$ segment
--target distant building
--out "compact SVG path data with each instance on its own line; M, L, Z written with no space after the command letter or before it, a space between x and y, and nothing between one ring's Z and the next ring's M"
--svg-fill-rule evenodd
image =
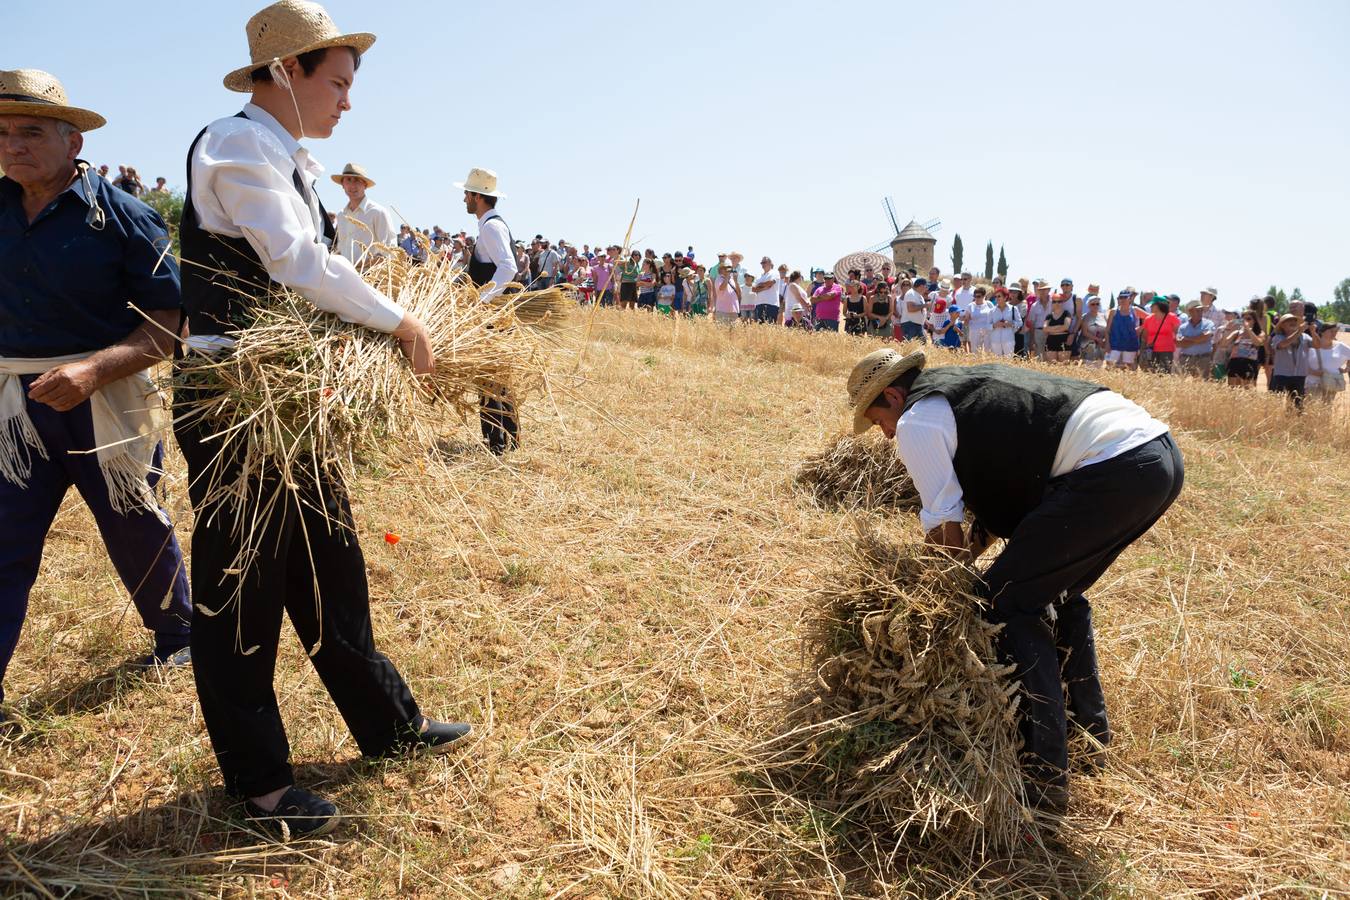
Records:
M911 221L890 243L894 264L898 270L912 267L925 276L934 263L934 256L937 240L931 233L916 221Z

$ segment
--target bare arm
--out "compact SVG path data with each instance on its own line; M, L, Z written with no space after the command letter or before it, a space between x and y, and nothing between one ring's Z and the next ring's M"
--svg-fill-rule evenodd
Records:
M121 341L98 352L87 359L62 365L48 371L34 381L28 393L29 398L63 412L75 408L103 386L146 369L169 356L179 328L181 314L179 310L155 310L146 314L150 320L137 328Z

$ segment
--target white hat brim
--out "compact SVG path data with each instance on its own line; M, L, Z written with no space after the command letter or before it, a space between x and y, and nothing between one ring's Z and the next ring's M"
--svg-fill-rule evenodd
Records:
M488 191L471 187L463 182L456 182L453 187L475 193L500 199L504 199L506 195L500 192L496 192Z

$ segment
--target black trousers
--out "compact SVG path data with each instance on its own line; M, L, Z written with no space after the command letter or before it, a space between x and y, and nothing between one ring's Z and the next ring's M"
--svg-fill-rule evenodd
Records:
M204 440L208 434L197 425L178 423L174 430L188 466L190 497L195 511L190 574L196 611L191 632L194 675L204 720L228 791L242 797L258 796L294 783L288 743L272 683L284 609L319 676L364 755L381 755L412 739L422 717L407 685L390 660L375 649L369 612L369 595L363 555L354 532L350 508L342 484L311 482L289 492L251 527L258 552L239 586L239 575L226 572L234 565L240 541L232 532L229 512L205 501L207 486L214 477L232 478L239 469L240 444ZM265 497L278 488L275 480L254 486Z
M503 388L495 388L480 394L480 420L482 436L491 451L498 455L517 448L519 444L519 422L515 407Z
M1068 762L1068 716L1104 745L1111 737L1098 670L1089 605L1085 593L1128 546L1144 534L1169 508L1181 491L1185 473L1181 455L1170 435L1163 435L1127 453L1051 480L1043 502L1020 523L1001 554L984 575L989 599L988 618L1004 625L996 641L1003 663L1014 665L1023 695L1020 722L1026 757L1025 770L1035 786L1065 784Z

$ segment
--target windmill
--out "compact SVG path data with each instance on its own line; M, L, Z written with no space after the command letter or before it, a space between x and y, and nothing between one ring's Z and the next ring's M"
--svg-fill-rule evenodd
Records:
M896 239L901 238L903 232L909 230L910 226L917 226L925 231L930 235L941 229L941 219L933 219L926 223L918 223L917 219L913 219L908 227L902 230L898 223L893 198L887 195L883 200L883 206L893 230L893 237L873 247L868 248L868 252L882 252L888 250Z

